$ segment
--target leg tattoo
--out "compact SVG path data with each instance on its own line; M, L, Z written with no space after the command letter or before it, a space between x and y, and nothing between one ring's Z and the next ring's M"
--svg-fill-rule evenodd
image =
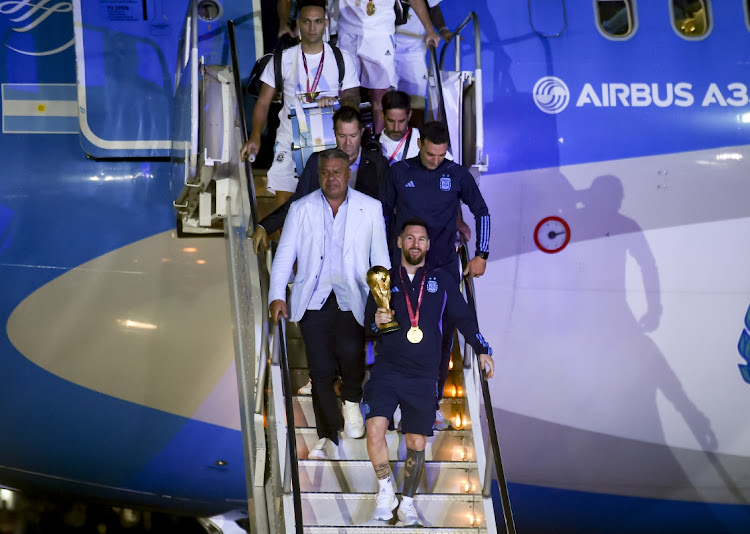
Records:
M420 480L425 460L425 450L418 451L411 449L407 449L407 452L404 471L403 495L409 497L414 497Z
M389 462L385 462L379 464L375 466L376 477L380 480L386 479L390 477L392 473Z

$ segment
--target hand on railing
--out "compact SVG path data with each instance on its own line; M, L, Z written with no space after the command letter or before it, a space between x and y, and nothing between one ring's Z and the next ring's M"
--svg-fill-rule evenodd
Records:
M288 319L287 307L286 302L282 300L278 299L271 302L270 307L270 313L271 319L275 325L277 324L281 318Z
M266 230L260 225L256 225L255 230L253 237L253 246L256 256L262 248L263 252L267 249L269 240Z
M424 41L428 48L432 46L437 48L440 43L441 37L432 27L427 29Z
M494 362L492 358L489 354L480 354L479 356L480 368L483 372L485 379L489 379L493 377L494 373Z
M486 269L486 260L478 256L476 256L470 260L469 260L463 272L463 277L477 278L483 275Z
M256 154L258 153L260 146L260 142L252 137L243 144L241 149L240 156L243 162L247 157L251 163L254 162Z

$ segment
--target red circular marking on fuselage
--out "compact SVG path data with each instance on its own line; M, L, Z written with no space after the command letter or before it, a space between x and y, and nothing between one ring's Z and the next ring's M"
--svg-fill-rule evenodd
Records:
M534 231L534 241L536 245L541 251L549 254L553 254L561 251L566 247L570 240L570 227L564 219L556 216L550 216L541 220L537 225ZM541 227L546 223L553 220L561 223L565 229L566 237L562 245L556 249L547 249L541 244L538 238L538 233Z

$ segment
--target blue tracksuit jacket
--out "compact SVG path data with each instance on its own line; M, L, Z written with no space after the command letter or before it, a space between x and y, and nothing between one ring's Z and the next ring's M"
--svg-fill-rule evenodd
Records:
M364 325L371 331L367 334L376 336L376 357L373 371L384 372L393 371L405 375L437 379L441 360L442 328L443 321L455 325L478 354L486 353L492 355L492 350L479 332L475 316L459 291L454 281L444 269L427 270L425 291L420 309L419 326L425 335L420 343L414 344L407 340L406 335L411 325L404 292L408 291L413 310L416 314L420 282L425 268L420 268L411 282L403 269L403 276L406 287L402 283L398 270L404 268L400 265L390 271L391 277L391 295L390 308L395 311L395 318L401 329L384 335L378 335L378 329L374 320L377 305L371 292L366 303Z

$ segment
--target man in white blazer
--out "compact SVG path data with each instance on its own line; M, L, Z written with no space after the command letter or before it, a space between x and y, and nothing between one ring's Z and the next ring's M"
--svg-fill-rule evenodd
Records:
M349 156L338 148L319 152L318 174L321 188L291 203L272 268L269 295L271 319L276 322L282 317L299 323L305 345L312 386L313 403L319 440L310 452L308 457L322 459L331 457L343 422L334 387L338 373L342 378L341 393L344 407L343 424L346 435L357 439L365 433L359 405L365 371L364 342L364 309L369 290L365 277L371 266L378 265L390 268L384 221L380 202L349 187ZM286 300L286 286L292 274L295 260L298 264L288 307Z

